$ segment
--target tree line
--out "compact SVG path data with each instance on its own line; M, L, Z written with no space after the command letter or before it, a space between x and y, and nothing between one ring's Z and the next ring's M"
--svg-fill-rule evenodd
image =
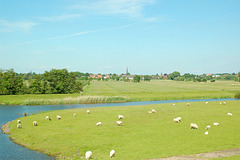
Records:
M82 91L83 87L87 81L85 81L85 83L77 78L79 74L78 74L74 72L70 72L69 73L67 69L53 69L50 71L45 71L45 73L41 74L31 74L34 75L30 77L31 73L29 74L27 80L26 78L26 74L18 74L12 69L10 70L2 71L1 69L0 74L0 95L11 95L32 94L61 94L78 93Z

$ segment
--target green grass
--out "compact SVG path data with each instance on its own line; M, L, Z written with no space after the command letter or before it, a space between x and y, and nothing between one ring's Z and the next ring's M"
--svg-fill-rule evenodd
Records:
M91 85L84 91L84 95L112 96L123 96L128 98L132 101L147 101L158 100L181 99L193 99L216 98L234 98L236 92L240 90L239 82L227 81L218 81L214 83L209 82L205 83L187 82L164 80L153 80L150 82L142 82L138 83L128 82L118 82L114 81L102 82L97 81L91 82Z
M78 159L78 148L80 152L80 156L84 156L84 153L90 149L93 153L93 160L109 159L109 153L113 148L116 152L115 160L131 159L132 160L147 159L165 157L169 157L177 155L186 155L227 149L240 148L240 127L239 123L240 119L240 108L239 110L240 101L227 101L227 105L220 105L219 102L210 102L206 106L205 102L195 102L188 106L184 103L178 103L174 106L170 104L146 105L142 106L112 107L90 108L92 114L87 114L86 109L79 109L61 110L46 112L21 118L22 124L22 129L17 129L16 124L16 120L10 123L11 133L10 137L17 143L25 146L31 149L40 151L51 155L70 157L74 159ZM119 127L116 124L118 114L124 115L123 126ZM199 127L198 131L189 128L190 123L196 123ZM172 119L179 116L183 118L181 123L174 123ZM208 136L204 135L205 127L210 124L211 128ZM153 108L158 112L152 115L147 112ZM212 126L213 122L220 122L220 127ZM56 120L56 115L61 115L63 120ZM96 127L95 124L101 120L102 126ZM33 126L32 123L35 119L38 123L38 126ZM43 118L50 116L53 121L48 121ZM228 111L232 113L232 117L227 116ZM73 117L73 113L77 113L77 117Z
M84 89L83 96L92 97L86 102L84 97L80 98L81 94L51 94L43 95L39 94L33 95L0 95L0 104L34 105L59 104L67 104L90 103L103 103L114 102L137 101L144 101L165 100L188 99L204 99L211 98L215 99L220 98L234 98L236 92L240 90L240 83L231 81L218 81L214 83L209 82L205 83L187 82L164 80L153 80L150 82L142 82L138 83L128 82L107 81L107 82L98 81L94 81Z

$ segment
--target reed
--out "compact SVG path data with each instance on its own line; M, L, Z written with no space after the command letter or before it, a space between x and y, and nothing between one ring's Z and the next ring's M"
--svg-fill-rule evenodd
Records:
M113 103L126 102L128 99L126 97L118 96L79 96L77 97L68 97L61 99L29 99L23 102L23 105L46 105L63 104L88 104L105 103Z

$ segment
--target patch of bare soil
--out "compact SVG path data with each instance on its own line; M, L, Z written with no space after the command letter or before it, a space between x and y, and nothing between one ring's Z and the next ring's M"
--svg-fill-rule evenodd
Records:
M237 149L226 149L226 150L210 152L206 153L202 153L193 155L189 155L177 156L165 158L153 159L150 160L207 160L211 158L217 158L228 157L236 155L240 155L240 148L235 148Z
M10 122L9 122L7 123L3 125L2 125L1 129L3 133L4 134L8 134L10 131L10 126L9 128Z

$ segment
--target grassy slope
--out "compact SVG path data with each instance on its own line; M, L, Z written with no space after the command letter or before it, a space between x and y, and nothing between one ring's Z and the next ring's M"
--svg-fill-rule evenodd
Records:
M185 82L181 82L166 80L153 80L150 82L143 82L139 83L127 82L118 82L114 81L102 82L96 81L92 82L90 86L87 86L83 94L87 96L112 96L124 97L127 99L123 101L149 101L156 100L179 99L192 99L215 98L230 98L234 97L235 93L240 90L239 82L227 81L218 81L214 83L209 82L205 83ZM56 104L62 104L62 99L67 98L71 99L80 96L80 94L51 94L43 95L37 94L39 95L0 95L0 104L19 104L21 105L26 103L25 101L29 100L33 102L32 104L30 103L29 105L39 105L39 99L41 105L51 104L50 100L56 100ZM69 100L69 104L75 103L74 99L73 101ZM96 101L94 97L93 98L93 104ZM115 102L122 102L122 100L118 100ZM112 101L115 101L115 99L113 97ZM111 98L108 100L111 101Z
M175 107L170 104L149 105L143 106L115 107L91 108L91 115L86 114L86 109L80 109L62 110L46 112L37 115L21 118L23 129L16 129L16 121L12 121L11 125L11 135L17 143L26 145L28 148L41 151L53 155L61 153L63 156L76 158L79 148L81 157L88 150L93 151L93 159L97 160L108 159L110 150L116 149L116 160L129 159L143 159L164 157L168 157L176 155L180 155L193 154L240 147L240 126L238 122L240 121L240 112L239 107L240 101L227 101L227 105L220 105L219 102L211 102L207 105L203 102L196 102L187 107L185 103L177 103ZM119 113L125 116L122 127L117 126L115 122ZM199 125L199 130L189 129L189 124L193 122ZM204 135L205 128L209 123L212 127L208 136ZM172 119L179 116L183 117L181 123L174 123ZM157 114L150 114L147 112L153 108L157 110ZM35 127L31 125L34 120L38 121L39 126ZM94 126L99 120L104 124L99 127ZM48 115L52 116L52 121L48 121L44 119ZM220 126L216 127L212 126L212 122L219 122ZM56 120L56 114L62 115L62 120ZM227 116L228 111L232 113L232 117ZM77 113L77 117L73 117L73 113Z
M218 81L214 83L209 82L205 83L185 82L181 82L165 80L160 81L158 80L153 80L150 82L133 83L131 82L115 82L117 81L102 82L94 81L84 93L84 95L115 96L124 96L134 101L144 101L155 100L178 99L190 99L211 98L231 98L235 96L236 91L240 90L240 86L238 82L228 81Z

